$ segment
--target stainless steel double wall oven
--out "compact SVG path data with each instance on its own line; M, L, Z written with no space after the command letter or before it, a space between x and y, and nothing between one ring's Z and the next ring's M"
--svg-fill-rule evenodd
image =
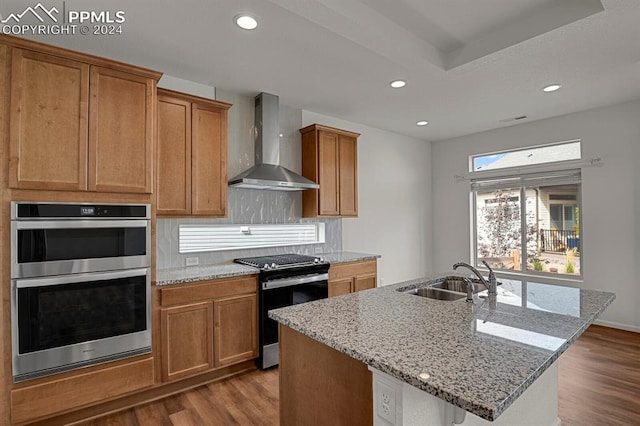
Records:
M11 202L11 301L13 378L15 382L121 358L151 352L151 318L150 285L151 245L150 204L125 205L105 204L65 204L22 202Z

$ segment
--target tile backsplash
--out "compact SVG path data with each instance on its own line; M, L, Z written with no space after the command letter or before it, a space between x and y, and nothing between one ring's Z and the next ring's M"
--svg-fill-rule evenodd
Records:
M185 266L186 258L198 257L200 265L227 263L238 257L259 256L269 254L297 253L313 255L316 251L327 252L337 252L342 250L342 224L341 219L301 219L301 193L295 192L265 191L248 189L228 188L228 194L229 206L228 217L219 219L199 218L157 219L157 267L160 269ZM179 254L179 224L252 224L265 223L269 224L306 223L310 222L325 222L325 243L278 247L232 250Z
M231 187L228 190L228 209L226 218L182 218L170 219L158 218L157 223L157 267L160 269L185 266L186 258L198 257L200 265L227 263L238 257L242 257L289 253L313 254L317 251L326 252L337 252L342 250L342 219L326 219L318 220L301 218L302 206L302 192L273 191L235 188ZM179 254L179 224L261 224L309 223L319 221L325 223L325 243L305 245ZM228 142L229 146L228 173L232 177L254 165L255 161L254 147L255 141L253 98L217 89L217 99L234 104L229 111ZM302 110L280 105L280 164L298 173L301 171L301 143L299 129L302 123Z

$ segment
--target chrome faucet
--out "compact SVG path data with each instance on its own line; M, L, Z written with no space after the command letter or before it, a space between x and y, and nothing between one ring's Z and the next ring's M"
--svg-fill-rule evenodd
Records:
M486 266L489 271L488 282L476 268L467 263L463 262L459 262L453 265L453 269L455 270L459 267L464 267L468 269L474 273L488 290L488 295L491 297L497 295L497 282L496 277L494 272L487 262L483 260L483 264ZM469 301L469 291L473 292L473 284L471 281L467 281L467 301Z

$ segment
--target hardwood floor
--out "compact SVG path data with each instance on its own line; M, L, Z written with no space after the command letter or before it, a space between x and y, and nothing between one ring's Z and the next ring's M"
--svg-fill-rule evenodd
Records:
M261 425L270 426L279 424L279 399L278 372L277 368L264 371L253 371L196 388L176 395L91 421L82 424L94 426L202 426L225 425Z
M640 334L592 325L559 360L559 415L562 420L562 426L640 426ZM278 404L278 368L265 371L254 371L204 386L158 401L147 404L86 423L92 426L174 426L247 425L279 425Z
M559 415L562 420L562 426L609 425L640 425L640 334L598 326L591 326L566 353L559 358Z

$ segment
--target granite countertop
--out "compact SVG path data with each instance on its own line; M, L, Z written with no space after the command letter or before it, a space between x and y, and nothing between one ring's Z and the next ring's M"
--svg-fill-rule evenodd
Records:
M156 279L156 285L160 286L165 285L185 283L208 280L227 278L237 276L242 276L255 274L259 273L258 269L251 267L235 263L228 264L208 265L184 267L161 269L157 270Z
M331 264L335 264L351 262L369 260L373 260L381 257L380 255L374 254L370 254L354 252L337 252L333 253L323 253L316 255L322 257Z
M193 282L204 280L209 280L256 274L259 273L259 269L248 266L235 263L226 263L224 264L205 265L195 266L158 269L156 276L156 285L160 286ZM334 253L323 253L316 255L324 257L329 262L333 264L366 260L377 259L380 255L350 252L338 252Z
M500 279L497 304L491 304L485 299L478 299L476 304L466 303L464 298L456 301L440 301L403 293L395 290L419 287L430 281L460 273L447 273L378 288L270 311L269 316L287 326L396 378L449 402L487 420L494 420L526 390L580 335L606 308L616 297L613 293L528 282Z

